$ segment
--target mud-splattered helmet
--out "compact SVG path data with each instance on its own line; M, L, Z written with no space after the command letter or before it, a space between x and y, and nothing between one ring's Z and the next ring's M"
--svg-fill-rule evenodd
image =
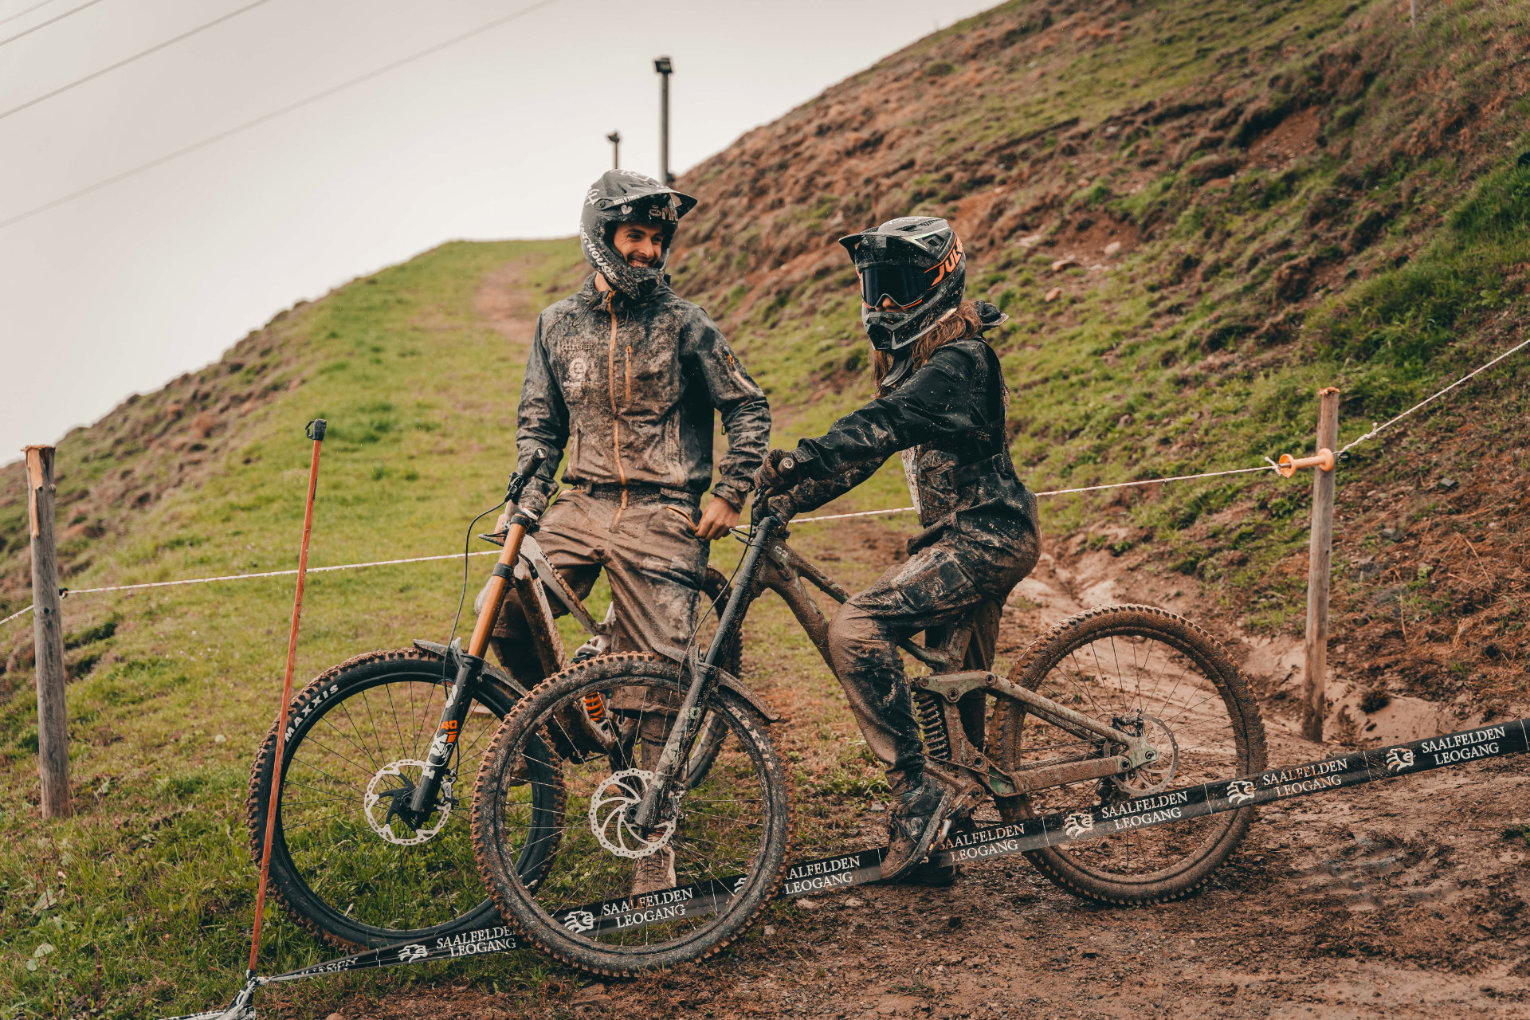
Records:
M614 289L635 300L646 300L662 278L677 223L696 203L695 199L668 188L655 179L630 171L616 169L605 172L587 191L580 221L580 238L583 254L592 267L603 275ZM663 252L656 266L633 266L620 256L612 244L616 224L625 222L659 223L662 227Z
M899 217L877 227L841 238L859 273L861 282L862 323L874 348L899 356L961 304L965 293L966 260L960 240L945 219L931 217Z

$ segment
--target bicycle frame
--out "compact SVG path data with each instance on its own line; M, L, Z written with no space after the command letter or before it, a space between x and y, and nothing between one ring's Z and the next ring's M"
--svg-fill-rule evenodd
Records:
M899 647L932 669L931 674L913 679L913 687L936 698L950 747L951 759L930 759L928 764L960 787L982 786L995 796L1015 796L1055 786L1118 775L1157 760L1160 752L1144 739L1098 721L988 671L950 670L963 660L971 633L970 626L956 627L941 648L925 648L900 639ZM651 783L633 818L637 826L653 826L679 764L687 759L699 727L697 706L715 689L717 653L741 623L749 602L759 591L770 590L779 594L832 671L828 640L829 622L803 583L804 579L838 602L846 602L851 594L810 561L776 538L783 523L773 515L759 519L748 539L729 603L705 656L698 658L694 650L686 663L693 677ZM962 696L979 689L1023 703L1030 714L1079 738L1121 748L1121 753L1100 756L1082 755L1032 763L1011 771L1002 770L966 739L957 708Z

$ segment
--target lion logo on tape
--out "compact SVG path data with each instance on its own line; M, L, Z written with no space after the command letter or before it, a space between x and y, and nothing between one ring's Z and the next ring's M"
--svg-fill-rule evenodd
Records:
M593 930L595 926L595 918L591 912L584 910L576 910L570 912L565 918L563 924L566 929L576 934L581 934Z
M1413 768L1415 764L1415 756L1413 751L1406 748L1396 747L1389 750L1385 758L1385 766L1388 773L1397 774Z
M1233 780L1228 783L1226 797L1233 806L1239 806L1252 802L1255 798L1254 784L1249 780Z
M429 952L426 946L419 944L408 944L398 950L398 958L401 963L408 964L426 958Z
M1094 818L1090 812L1074 812L1067 815L1064 820L1064 830L1068 837L1075 839L1092 832L1094 828Z

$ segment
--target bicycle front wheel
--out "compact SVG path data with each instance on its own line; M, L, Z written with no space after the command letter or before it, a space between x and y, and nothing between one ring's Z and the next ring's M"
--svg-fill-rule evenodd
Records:
M474 866L465 800L495 726L510 711L516 695L485 677L475 697L492 715L467 714L435 812L416 829L390 813L391 804L412 792L441 717L447 692L441 657L418 649L365 653L323 673L292 700L270 860L271 890L297 923L338 944L367 947L430 940L498 922ZM252 773L247 808L251 854L258 866L262 854L276 740L275 724L260 747ZM530 825L549 832L562 809L557 777L529 764L529 778L513 795L525 803ZM544 867L556 841L536 839L515 866L530 877Z
M653 771L686 690L677 665L648 655L624 653L578 663L540 685L520 703L495 735L474 793L473 837L481 873L503 915L533 942L563 962L597 974L622 975L702 958L722 949L754 919L781 882L791 827L786 773L765 732L766 720L747 700L724 686L698 707L698 718L720 719L728 739L713 742L704 776L683 777L663 803L655 825L639 829L632 815L654 779ZM560 782L568 801L555 834L535 824L517 786L522 761L529 761ZM609 749L581 753L557 732L575 708L590 708L617 719ZM558 846L543 874L529 881L514 865L538 839L557 838ZM614 732L636 734L630 748ZM552 746L568 752L558 758L543 749Z
M1124 732L1147 738L1160 757L1122 776L1038 790L1021 797L997 798L1000 814L1007 823L1056 813L1081 826L1092 809L1201 784L1224 781L1263 770L1266 755L1263 721L1240 673L1213 639L1185 619L1154 606L1120 605L1088 611L1064 621L1034 643L1010 675L1011 682ZM1071 891L1108 904L1137 904L1182 898L1199 888L1245 837L1255 809L1247 808L1066 843L1033 852L1027 856L1050 880ZM1022 703L1000 698L993 716L991 741L1001 766L1023 777L1025 769L1064 760L1079 761L1116 754L1123 750L1100 738L1084 739L1033 717Z

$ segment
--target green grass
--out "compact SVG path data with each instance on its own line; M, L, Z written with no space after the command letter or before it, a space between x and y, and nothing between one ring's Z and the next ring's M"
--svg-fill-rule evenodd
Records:
M1526 104L1482 128L1494 147L1476 180L1458 158L1436 154L1362 167L1362 156L1420 116L1415 85L1446 67L1473 67L1439 88L1466 103L1487 87L1483 40L1505 27L1499 6L1467 3L1434 9L1415 34L1390 28L1390 95L1349 96L1323 151L1282 172L1242 172L1230 188L1205 190L1171 160L1156 129L1107 141L1122 166L1156 152L1162 159L1140 189L1126 187L1124 169L1070 192L1073 210L1158 225L1110 274L1062 302L1043 303L1051 256L1005 246L972 265L973 292L996 299L1015 320L996 340L1011 389L1012 450L1023 477L1037 490L1251 465L1311 446L1316 389L1337 384L1344 394L1340 436L1350 438L1486 358L1529 311L1530 168L1518 166ZM309 454L302 423L328 417L313 554L315 565L455 551L467 520L497 500L510 462L524 339L501 336L473 304L484 278L510 269L532 309L570 290L581 273L577 245L570 241L447 245L286 313L184 386L257 398L193 448L165 445L186 428L161 394L140 398L59 445L60 495L83 530L61 546L71 588L294 566ZM289 578L68 599L73 819L44 824L25 798L35 795L36 713L23 668L0 674L0 793L11 829L0 855L0 1018L67 1015L140 1016L190 1011L228 1000L245 958L255 879L244 848L243 797L250 760L277 707L292 588ZM1214 19L1192 5L1148 4L1142 25L1099 43L1062 46L1038 90L986 95L957 121L926 127L947 154L1079 116L1084 124L1215 75L1227 49L1291 51L1267 68L1273 104L1316 95L1311 74L1334 35L1360 32L1343 2L1230 7ZM1203 594L1256 630L1290 631L1301 623L1303 577L1284 569L1307 545L1307 481L1244 476L1043 503L1042 530L1052 540L1105 521L1130 525L1131 538L1102 537L1090 547L1152 552L1149 566L1200 579ZM678 288L713 310L772 399L779 446L820 431L872 393L849 266L753 298L737 277L755 267L746 230L720 283L696 294L681 263ZM857 807L880 796L879 779L833 679L777 599L765 599L750 614L745 677L791 720L773 734L794 775L803 850L831 846L857 832ZM358 652L445 637L458 601L461 564L445 562L311 576L298 663L299 680ZM533 953L288 985L261 998L271 1015L322 1016L348 996L392 995L450 974L531 1003L554 970ZM798 527L796 541L853 588L870 583L911 520L893 517L844 529ZM1376 207L1397 207L1374 248L1347 260L1324 246L1306 252L1308 212L1352 178ZM1304 253L1347 271L1311 314L1290 319L1283 339L1259 331L1286 312L1268 289L1278 266ZM1426 438L1359 448L1339 490L1422 478ZM152 499L120 541L88 494L128 469ZM284 970L335 955L272 912L263 969ZM881 210L908 198L936 212L962 195L962 180L934 171L891 183ZM792 215L826 235L835 217L870 218L870 196L826 196ZM891 463L843 502L846 508L904 506L909 495ZM26 542L24 502L0 501L0 557L13 564ZM1395 607L1406 623L1440 614L1420 576L1400 589ZM964 58L943 55L924 61L932 88L961 77ZM1484 425L1510 443L1523 395ZM0 658L26 644L23 622L0 633ZM1412 425L1424 437L1456 427L1444 416ZM940 48L982 19L944 31L927 45ZM1522 363L1503 366L1497 378L1529 379ZM1413 235L1423 239L1401 263L1391 255ZM738 551L724 543L713 560L730 569ZM1014 188L1017 207L1033 197L1035 182Z

